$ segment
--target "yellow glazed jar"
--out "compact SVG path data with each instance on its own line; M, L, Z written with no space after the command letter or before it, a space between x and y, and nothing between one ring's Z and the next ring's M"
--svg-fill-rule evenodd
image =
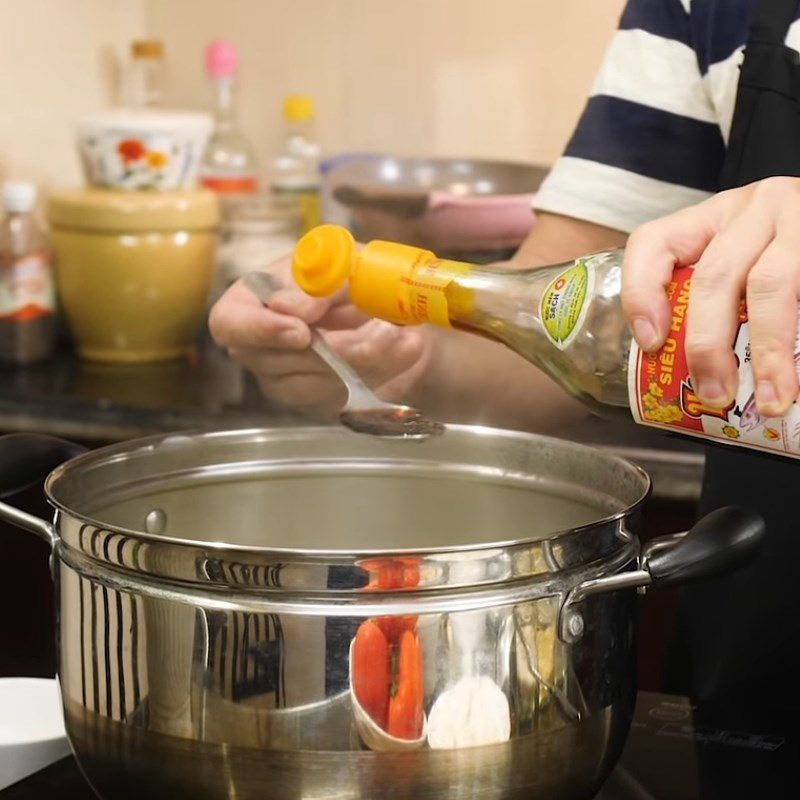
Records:
M152 193L91 189L78 189L55 192L50 199L48 213L56 262L56 281L62 310L80 356L90 360L132 363L162 361L191 355L199 328L205 319L207 298L213 281L219 211L217 197L208 190L188 190Z

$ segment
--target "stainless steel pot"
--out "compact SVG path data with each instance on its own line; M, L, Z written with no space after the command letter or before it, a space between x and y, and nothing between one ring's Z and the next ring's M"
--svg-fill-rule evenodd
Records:
M714 512L686 535L660 539L640 553L636 533L650 481L640 469L618 458L569 442L481 428L449 427L445 435L422 443L378 440L332 428L259 430L159 437L108 447L73 458L49 473L44 488L56 511L53 525L0 503L0 517L29 529L50 543L59 605L59 675L69 736L82 769L101 796L109 798L367 798L423 800L591 798L608 775L623 746L634 704L634 608L636 588L701 577L746 560L764 534L761 518L735 508ZM385 734L353 693L352 643L358 627L368 617L412 626L421 644L426 733L414 742ZM0 488L19 488L71 452L59 441L16 435L0 439ZM480 677L492 691L476 695L477 714L441 701L461 680ZM384 581L384 569L410 568L411 581ZM480 720L506 720L489 733ZM485 743L468 747L467 728Z

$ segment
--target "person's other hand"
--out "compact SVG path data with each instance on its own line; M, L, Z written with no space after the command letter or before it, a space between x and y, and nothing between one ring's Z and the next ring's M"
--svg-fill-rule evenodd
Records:
M264 394L284 406L309 414L333 415L344 403L345 388L329 367L310 350L310 323L321 329L329 346L349 362L362 379L383 399L400 400L408 394L423 375L430 356L432 338L425 329L398 327L386 322L369 319L355 309L343 291L331 298L315 299L303 293L291 279L290 260L288 256L267 268L286 288L275 293L266 308L240 281L230 287L210 311L209 326L213 339L235 359L254 374Z
M795 356L800 278L800 178L774 177L721 193L701 203L639 227L628 240L623 267L622 303L625 315L639 345L648 352L656 351L665 341L670 325L670 310L664 291L675 267L694 265L687 322L686 354L695 392L708 406L723 407L733 400L738 383L737 366L732 347L736 331L740 299L746 298L750 325L752 362L758 411L765 416L781 416L798 397L798 380Z

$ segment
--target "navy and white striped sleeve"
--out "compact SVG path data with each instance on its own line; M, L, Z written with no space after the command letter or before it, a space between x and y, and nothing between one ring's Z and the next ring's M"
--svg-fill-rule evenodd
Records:
M724 155L724 144L714 107L704 84L691 37L688 0L629 0L574 134L537 195L533 208L571 216L627 232L648 221L702 200L715 191Z

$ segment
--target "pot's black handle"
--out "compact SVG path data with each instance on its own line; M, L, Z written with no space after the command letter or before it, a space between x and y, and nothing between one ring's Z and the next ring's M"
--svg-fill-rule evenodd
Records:
M763 518L754 510L731 506L727 506L711 512L698 521L687 534L671 547L657 548L647 557L646 564L654 586L667 586L713 576L732 571L746 564L756 554L766 535L766 526Z
M0 437L0 498L14 494L42 481L50 471L62 463L86 451L85 447L62 439L38 434L8 434Z
M583 634L584 624L579 604L589 597L610 591L625 590L652 585L658 587L689 582L732 571L745 565L756 553L765 538L766 526L762 516L753 510L730 506L718 509L706 515L684 534L661 537L650 542L644 550L642 562L639 569L619 572L583 581L570 591L559 613L559 637L569 645L579 640Z

